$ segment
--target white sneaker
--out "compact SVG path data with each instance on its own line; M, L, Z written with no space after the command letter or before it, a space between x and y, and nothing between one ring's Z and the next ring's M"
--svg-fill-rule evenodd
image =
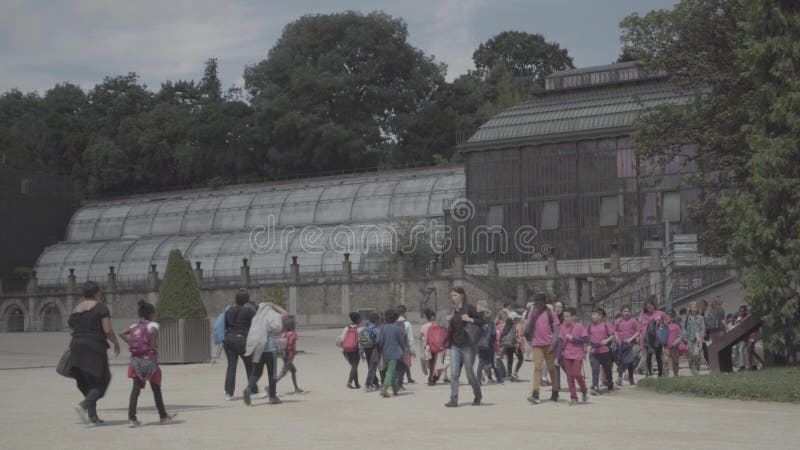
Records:
M227 395L225 395L225 400L228 401L233 401L235 399L234 396L230 395L225 394Z
M252 398L259 399L265 399L268 397L268 393L265 391L263 391L263 392L255 394L252 395Z

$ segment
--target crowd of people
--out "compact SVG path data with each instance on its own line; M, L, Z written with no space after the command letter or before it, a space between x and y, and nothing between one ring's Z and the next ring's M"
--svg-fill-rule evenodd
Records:
M587 402L588 395L614 391L616 386L635 385L634 374L662 377L671 370L678 377L680 357L686 357L691 373L696 375L708 360L708 344L748 317L750 309L743 305L735 315L726 315L719 301L690 303L687 309L665 312L656 308L656 297L648 297L638 318L633 315L631 307L625 305L611 322L602 308L593 309L589 324L582 323L575 308L567 308L559 301L549 301L544 292L535 295L520 314L509 302L495 314L484 300L469 304L464 289L456 286L448 293L453 306L441 324L435 311L427 309L422 312L426 321L415 335L403 304L380 313L371 311L364 322L358 312L349 313L350 322L335 340L349 366L346 388L361 389L358 366L366 363L365 391L377 391L386 398L398 395L412 379L411 367L418 354L429 387L442 382L450 384L450 395L445 407L457 407L462 370L473 393L472 405L481 405L483 397L482 385L522 381L520 370L527 359L533 362L531 392L527 399L532 404L542 403L541 386L551 386L550 401L558 402L563 370L569 390L569 406ZM248 385L241 396L248 406L254 398L266 398L270 404L281 404L276 392L277 382L290 373L295 393L302 393L297 380L296 358L298 337L294 320L281 306L264 302L253 309L248 291L239 290L234 301L215 322L215 333L225 337L220 341L228 362L223 388L226 400L234 400L237 365L242 360ZM112 327L109 310L100 300L101 293L97 283L88 282L83 285L84 300L76 305L68 321L71 332L69 370L84 398L75 409L85 424L103 424L97 413L97 401L103 397L111 379L107 351L111 344L117 356L121 348ZM154 321L155 307L143 300L139 302L139 320L118 336L128 344L131 355L127 375L133 382L128 411L129 424L133 427L142 425L136 415L139 393L149 382L162 425L171 422L175 416L165 412L157 354L158 323ZM733 349L732 359L740 370L755 369L757 330ZM267 385L261 395L257 386L266 366ZM588 355L591 385L585 385L584 364ZM283 359L283 367L277 372L277 359ZM616 363L616 385L613 368Z

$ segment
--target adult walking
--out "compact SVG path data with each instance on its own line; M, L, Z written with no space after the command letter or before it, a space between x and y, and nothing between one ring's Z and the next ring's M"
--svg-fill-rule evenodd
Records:
M551 401L558 402L560 384L555 362L556 350L559 339L559 328L557 321L556 314L547 307L545 294L539 292L534 298L534 309L531 313L525 329L525 338L531 343L534 362L533 383L532 395L527 400L534 404L540 403L540 392L542 373L546 362L552 384Z
M234 303L225 314L226 333L223 345L227 361L227 368L224 386L226 400L233 400L237 367L239 358L243 361L248 382L252 374L252 357L245 356L247 337L252 320L256 313L254 309L246 306L251 301L247 290L241 288L236 295Z
M75 409L84 424L102 424L103 420L97 416L96 402L104 396L111 379L107 350L110 342L113 346L115 356L120 353L120 347L111 325L111 317L109 309L101 301L101 290L95 282L87 281L83 286L83 300L75 306L68 320L71 336L70 347L70 361L71 373L84 397Z
M482 395L481 389L474 370L474 366L478 340L482 331L484 321L483 317L474 306L468 303L465 291L460 287L456 287L450 290L450 296L454 309L452 314L448 316L449 326L452 330L451 335L450 359L451 367L451 390L450 399L444 406L449 407L458 407L458 402L460 373L463 365L474 396L473 406L481 405Z

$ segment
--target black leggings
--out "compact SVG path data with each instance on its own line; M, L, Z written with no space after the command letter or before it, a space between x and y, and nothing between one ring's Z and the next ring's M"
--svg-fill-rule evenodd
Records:
M657 347L654 349L648 347L646 353L646 358L647 374L652 376L652 356L655 355L656 362L657 364L658 376L661 377L663 376L663 360L662 355L663 347Z
M138 399L141 389L145 387L145 383L137 378L133 378L133 387L130 395L128 413L129 420L136 420L136 416ZM165 409L160 385L150 381L150 385L153 392L155 402L160 418L164 418L168 416Z
M353 383L355 387L360 387L358 379L358 367L360 359L358 350L353 352L343 352L343 355L350 365L350 370L348 379L347 383L349 384Z
M504 350L507 358L508 364L507 363L508 371L508 377L513 373L518 372L523 363L523 354L522 350L518 347L509 347ZM518 360L516 365L513 371L511 370L513 363L514 355L516 355Z

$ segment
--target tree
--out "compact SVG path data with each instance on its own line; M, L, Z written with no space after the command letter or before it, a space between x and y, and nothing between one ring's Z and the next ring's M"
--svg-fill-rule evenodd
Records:
M543 87L545 77L556 71L573 68L573 62L566 49L561 49L558 43L546 41L543 35L516 31L504 31L478 46L473 55L473 60L479 75L485 80L494 69L503 66L514 77L524 78L536 83L539 87Z
M207 317L207 312L201 299L199 289L190 262L183 257L178 249L173 249L170 253L164 277L160 289L159 296L156 306L159 319L199 319Z
M415 119L430 103L433 96L444 83L445 68L407 42L407 28L405 22L377 12L366 15L351 11L337 14L305 16L286 26L282 35L265 60L246 69L244 76L246 87L252 96L257 118L256 126L263 128L272 171L288 173L350 168L373 165L379 160L378 153L402 151L406 142L414 139L410 135Z
M800 3L780 0L683 0L670 11L654 11L643 17L631 15L622 22L625 53L645 61L648 68L673 73L676 85L694 95L688 105L665 105L639 120L635 137L640 157L666 160L678 157L697 163L698 176L692 181L703 189L702 207L694 209L694 217L703 226L701 237L707 252L730 253L742 270L741 281L745 287L747 300L761 316L769 333L764 337L767 348L778 353L793 349L800 321L800 150L800 67L796 56L800 50ZM676 147L686 143L697 144L695 154L676 154Z

